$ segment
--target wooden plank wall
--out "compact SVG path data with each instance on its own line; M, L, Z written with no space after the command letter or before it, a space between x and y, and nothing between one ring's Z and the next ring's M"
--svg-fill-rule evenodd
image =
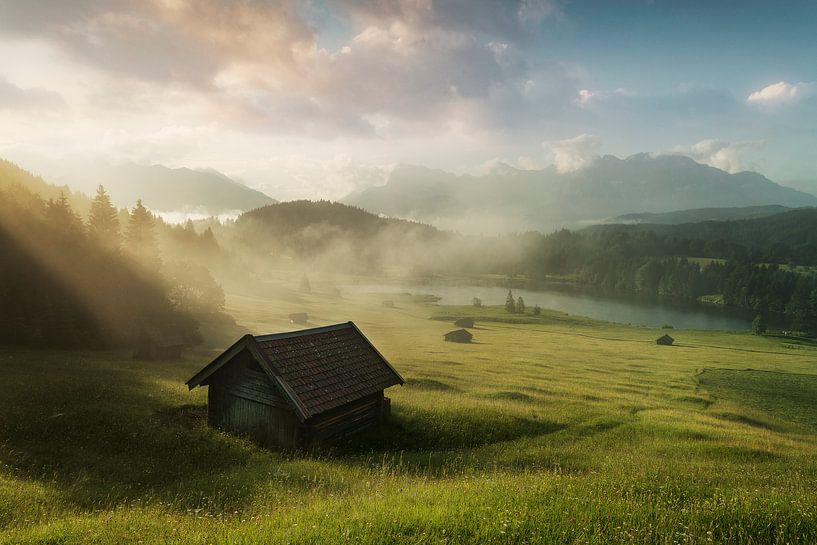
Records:
M309 440L324 440L350 434L376 424L380 421L383 402L383 392L381 391L315 417L307 421L307 431Z

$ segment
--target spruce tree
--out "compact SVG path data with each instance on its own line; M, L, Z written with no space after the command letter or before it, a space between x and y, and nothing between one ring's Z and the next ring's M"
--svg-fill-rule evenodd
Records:
M511 290L509 289L505 304L505 310L510 313L514 313L516 310L516 304Z
M126 235L127 244L130 251L147 265L151 265L158 261L158 254L155 229L153 216L143 205L141 199L139 199L132 211L129 218Z
M521 313L525 313L525 308L526 310L525 304L523 298L519 295L516 305L516 312Z
M60 196L57 200L49 199L46 204L44 217L47 225L51 227L54 232L71 239L78 239L82 237L84 233L82 222L80 218L72 209L64 192L60 192Z
M111 250L119 250L121 243L121 231L117 211L104 187L99 184L96 195L92 202L89 217L88 229L91 237L100 244Z

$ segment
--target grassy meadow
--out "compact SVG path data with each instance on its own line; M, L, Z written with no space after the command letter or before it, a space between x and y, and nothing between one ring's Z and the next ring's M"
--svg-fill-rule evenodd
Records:
M817 346L749 334L675 330L676 347L655 346L660 330L619 326L553 312L510 317L501 308L435 307L408 297L394 297L395 309L381 306L382 295L331 296L331 285L314 279L312 295L281 288L261 294L229 295L228 310L240 325L234 330L206 330L207 343L176 362L133 361L129 353L0 350L0 541L4 543L415 543L652 543L817 543ZM205 389L188 392L183 382L244 331L263 333L292 329L285 316L304 309L315 326L353 319L407 380L406 386L389 389L393 414L389 426L359 435L329 449L303 452L274 452L206 427ZM454 317L477 315L473 344L443 343Z

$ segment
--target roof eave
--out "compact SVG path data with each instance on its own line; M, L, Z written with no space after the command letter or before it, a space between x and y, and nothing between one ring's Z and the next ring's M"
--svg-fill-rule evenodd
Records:
M234 357L244 348L250 339L252 339L252 335L246 334L226 350L219 355L210 363L192 377L185 383L190 390L203 384L205 380L209 377Z

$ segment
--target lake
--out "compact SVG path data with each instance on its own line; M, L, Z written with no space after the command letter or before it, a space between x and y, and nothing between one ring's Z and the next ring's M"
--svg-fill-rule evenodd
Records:
M657 328L668 324L677 329L744 331L751 329L751 319L719 308L694 305L686 305L660 300L641 300L630 298L604 296L578 291L513 289L514 298L522 296L528 308L537 304L541 307L605 321ZM504 305L508 289L502 287L393 284L357 284L342 287L343 291L349 293L371 293L394 294L398 293L431 294L441 297L440 305L471 305L474 297L479 297L485 305Z

